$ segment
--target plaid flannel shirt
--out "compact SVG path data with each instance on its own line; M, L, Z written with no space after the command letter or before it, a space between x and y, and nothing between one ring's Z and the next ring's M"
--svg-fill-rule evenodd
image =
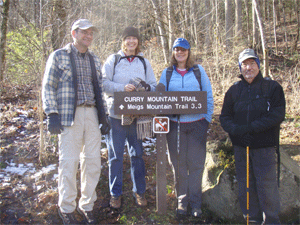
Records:
M58 113L60 116L62 126L72 126L74 119L76 99L75 98L75 91L78 91L74 87L73 80L72 67L70 58L71 46L71 42L63 48L57 50L50 54L46 66L43 82L42 94L43 108L46 114L48 115L51 113ZM93 56L97 73L98 81L100 87L102 90L102 85L101 64L100 60L96 55L89 51L89 53ZM96 95L100 94L102 98L102 93L94 93Z

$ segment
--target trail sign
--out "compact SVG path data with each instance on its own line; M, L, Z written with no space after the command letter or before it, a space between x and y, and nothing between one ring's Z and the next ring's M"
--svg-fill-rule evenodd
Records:
M158 84L155 92L114 92L114 110L115 114L144 115L146 114L151 115L186 114L192 114L207 113L207 92L202 91L188 92L166 92L164 84ZM153 127L153 132L156 133L157 157L156 168L156 201L157 213L162 214L167 214L167 205L166 196L167 192L166 185L167 187L166 176L166 156L167 146L166 135L169 131L169 117L154 117L153 124L159 124Z
M169 123L169 117L154 117L153 120L153 132L156 133L168 133L169 131L170 124Z
M207 92L203 91L176 92L157 91L155 92L114 92L114 110L115 114L141 115L150 114L154 115L157 114L163 115L172 114L192 114L207 113Z

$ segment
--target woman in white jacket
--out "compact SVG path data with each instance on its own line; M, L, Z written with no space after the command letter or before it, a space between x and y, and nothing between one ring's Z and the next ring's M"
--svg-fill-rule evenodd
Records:
M128 91L126 92L138 91L137 87L141 88L146 91L155 91L156 85L156 80L151 66L148 60L143 58L140 49L140 36L137 28L131 27L127 27L124 31L122 37L122 49L116 54L110 55L106 61L102 69L103 75L103 90L105 95L109 113L109 118L112 128L106 139L108 151L109 171L109 185L111 197L110 202L110 207L117 209L121 207L123 160L124 146L126 141L128 151L131 161L131 177L133 184L133 195L138 206L146 206L147 204L145 197L146 184L145 179L145 164L142 157L143 153L142 140L137 137L137 121L136 117L129 125L124 125L123 117L114 114L114 92Z

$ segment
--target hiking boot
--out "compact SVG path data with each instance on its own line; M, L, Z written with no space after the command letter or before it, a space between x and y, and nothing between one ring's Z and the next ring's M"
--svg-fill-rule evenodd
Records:
M77 210L79 213L80 214L84 217L85 221L89 224L96 224L96 220L93 214L93 211L86 211L82 210L78 207L77 206Z
M119 209L121 206L121 196L117 197L113 196L111 196L110 201L110 207L115 209Z
M201 217L202 213L202 210L199 208L193 208L192 211L192 215L193 217L197 217L197 218Z
M187 207L185 207L180 203L178 203L178 206L176 210L176 214L178 218L181 218L187 216Z
M75 216L74 212L70 213L64 213L60 211L62 210L58 209L58 213L63 222L64 225L71 224L79 224L79 223L75 217Z
M136 194L138 193L133 193L133 195L135 199L136 204L141 207L145 207L147 204L147 200L145 199L144 194L142 195Z

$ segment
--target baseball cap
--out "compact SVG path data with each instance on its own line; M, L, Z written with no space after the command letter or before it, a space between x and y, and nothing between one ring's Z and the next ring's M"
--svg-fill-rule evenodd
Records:
M260 61L258 56L253 49L246 49L242 51L239 56L239 67L241 71L241 66L242 62L246 60L247 59L251 58L254 59L260 69Z
M258 57L253 49L246 49L242 51L239 56L239 63L241 63L247 59L251 58L255 59L259 58Z
M190 49L190 45L188 41L186 39L182 38L177 38L174 42L172 49L176 48L177 47L181 47L185 49Z
M94 32L98 32L98 29L91 23L92 22L86 19L80 19L78 20L73 23L71 31L78 29L78 28L84 30L91 28L92 28Z

